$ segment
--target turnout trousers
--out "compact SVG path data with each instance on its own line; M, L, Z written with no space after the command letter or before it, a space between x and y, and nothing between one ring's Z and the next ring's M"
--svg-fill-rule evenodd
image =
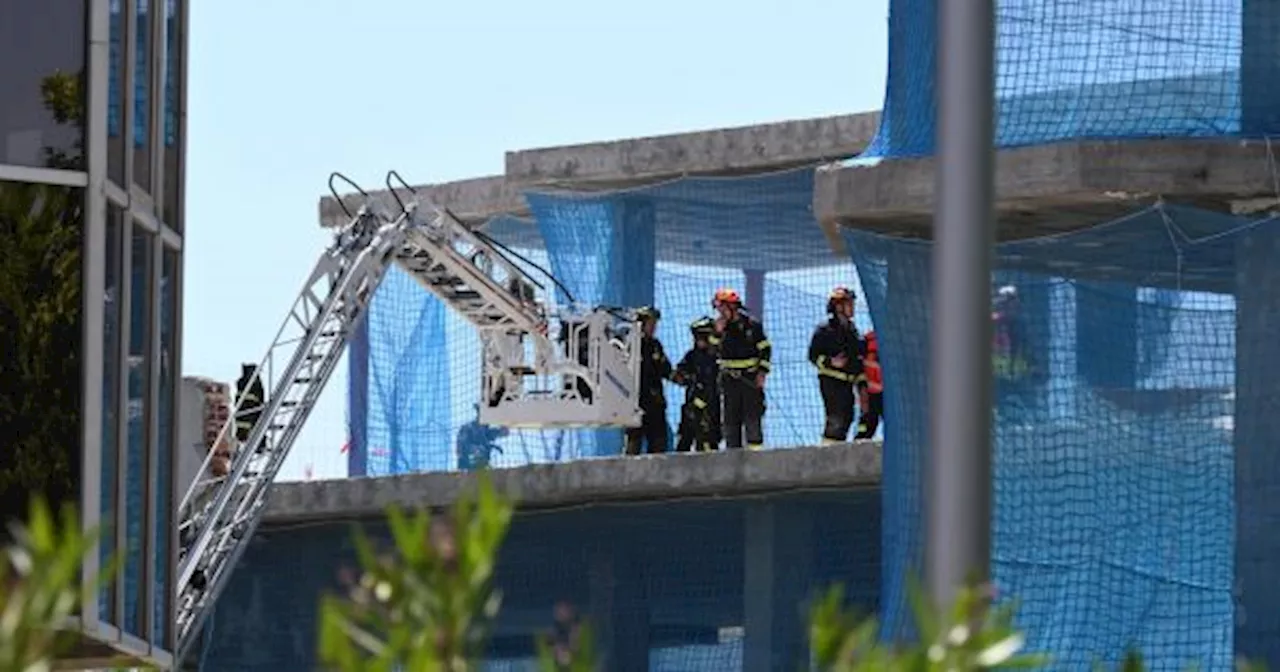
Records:
M727 374L722 376L721 385L723 404L723 435L727 449L743 448L744 442L748 448L756 449L762 447L764 442L762 424L763 416L766 410L765 392L756 385L754 374Z
M687 452L694 450L701 452L717 450L720 442L721 422L719 404L710 404L703 408L687 401L682 407L678 442L676 448L676 452Z
M661 454L667 452L668 428L665 417L665 408L645 408L643 412L641 427L627 428L625 432L625 454L630 455L639 455L645 452L649 454Z
M823 436L824 442L843 442L848 440L849 431L853 423L857 397L853 381L840 380L831 376L819 375L819 385L825 413Z

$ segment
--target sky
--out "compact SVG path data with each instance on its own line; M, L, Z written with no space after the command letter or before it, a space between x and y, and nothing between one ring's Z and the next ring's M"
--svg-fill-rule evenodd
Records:
M404 0L220 0L191 3L183 357L183 373L234 382L242 362L259 362L330 235L318 227L317 206L335 169L368 186L379 185L390 168L419 185L502 173L504 151L877 110L883 99L887 50L887 0L654 0L616 5L588 0L428 2ZM280 474L283 480L345 476L346 362L334 374Z

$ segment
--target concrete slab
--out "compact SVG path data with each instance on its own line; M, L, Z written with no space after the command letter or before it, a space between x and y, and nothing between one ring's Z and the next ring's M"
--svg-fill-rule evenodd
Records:
M523 186L556 186L580 189L612 189L638 185L690 175L739 175L766 172L854 156L861 152L875 135L879 124L879 111L854 114L631 139L507 152L505 176L509 182Z
M466 222L481 223L493 217L504 215L527 216L528 210L520 190L508 184L503 176L489 176L431 185L419 185L412 187L426 198L437 204L448 208ZM350 219L334 196L324 196L319 203L320 226L330 228L346 224ZM362 185L375 201L394 210L399 210L392 196L385 188L376 190L370 189L371 185ZM352 213L359 208L364 199L359 194L345 194L342 201Z
M632 501L646 501L700 497L729 497L799 489L877 487L881 477L881 444L872 440L827 446L760 451L725 451L709 454L673 454L635 458L611 458L528 466L490 471L496 488L516 500L522 510ZM265 519L266 524L289 524L306 521L381 517L389 505L413 508L448 506L477 482L475 473L441 472L377 478L361 478L276 484L272 489Z
M1078 230L1121 217L1161 199L1226 213L1249 199L1277 196L1274 179L1275 157L1266 142L1231 139L1078 141L1003 150L997 153L996 177L998 236L1002 242ZM825 230L843 226L912 238L931 239L936 159L930 158L887 160L871 165L826 166L819 169L815 179L814 211Z

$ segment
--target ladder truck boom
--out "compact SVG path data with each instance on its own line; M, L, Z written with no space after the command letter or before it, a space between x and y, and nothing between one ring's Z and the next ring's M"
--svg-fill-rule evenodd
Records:
M276 475L343 352L353 324L359 319L388 267L387 258L403 235L404 217L390 222L363 209L318 261L254 375L270 393L258 406L239 397L215 444L235 441L236 420L253 414L259 418L232 457L224 475L213 475L214 452L209 453L198 477L181 500L179 534L182 549L179 561L176 613L179 652L183 652L229 578L230 573L260 520L267 489Z
M238 394L231 414L213 445L238 445L229 456L210 451L198 477L181 500L179 510L179 560L176 592L177 659L188 652L263 516L270 484L278 473L385 274L394 264L477 329L482 344L480 422L511 427L586 427L639 425L640 336L635 311L570 305L554 310L535 297L542 286L511 258L517 254L468 226L447 210L417 199L417 194L392 170L387 177L388 190L400 206L398 214L377 206L367 193L337 172L330 179L330 189L345 210L332 182L341 178L356 188L365 201L320 257L267 352L244 387L267 392L261 401ZM407 203L399 197L392 177L414 197ZM237 433L237 423L252 427Z

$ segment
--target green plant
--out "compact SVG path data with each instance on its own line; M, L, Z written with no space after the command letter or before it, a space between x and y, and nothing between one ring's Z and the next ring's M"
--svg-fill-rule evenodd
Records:
M81 603L82 560L94 547L96 532L82 532L74 506L68 504L62 508L60 521L56 521L47 504L41 498L34 498L29 508L29 521L25 524L13 522L10 529L14 542L6 548L0 564L0 670L28 672L51 669L52 664L71 642L73 635L65 629L66 621ZM115 563L109 563L90 583L91 590L99 588L114 575Z
M1039 669L1049 662L1044 656L1020 653L1025 642L1024 636L1013 624L1015 605L995 605L985 587L973 587L960 591L951 609L934 609L913 583L910 590L919 644L895 646L881 642L878 621L873 618L860 619L844 608L844 592L841 586L832 587L812 608L810 622L810 644L818 669L824 672L871 672L891 670L909 672L942 672L996 669Z
M474 669L482 655L492 620L500 608L501 596L492 586L495 561L512 516L513 506L496 493L486 477L481 476L476 494L460 498L448 513L437 515L424 511L408 516L394 508L387 516L395 551L380 555L362 532L355 531L355 545L362 574L352 580L347 597L326 596L322 601L320 615L320 655L322 662L344 672L407 670L418 672L461 672Z

